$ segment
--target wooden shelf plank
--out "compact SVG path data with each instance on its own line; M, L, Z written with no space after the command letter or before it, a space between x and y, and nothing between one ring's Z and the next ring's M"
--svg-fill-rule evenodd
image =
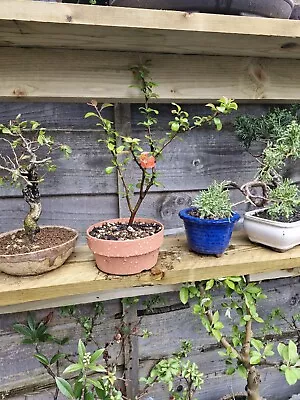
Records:
M300 27L298 21L249 17L243 17L155 10L133 9L122 8L49 3L18 0L1 0L0 19L0 46L39 47L124 51L189 54L225 55L284 58L300 58Z
M296 73L300 68L300 60L264 59L241 57L164 54L90 51L78 50L44 49L1 48L0 55L0 100L51 101L87 101L95 98L99 101L124 102L139 102L143 100L139 91L129 86L134 82L130 66L149 60L151 64L151 74L155 82L159 84L157 91L159 95L158 101L163 102L175 101L180 102L200 103L218 99L222 96L234 98L239 102L245 101L278 102L300 102L300 75Z
M72 296L111 290L150 286L171 285L187 282L233 275L254 274L295 268L295 275L299 274L300 260L300 250L299 246L285 253L279 253L250 243L243 233L235 233L230 247L226 253L220 258L196 255L188 250L184 236L166 238L160 254L160 258L155 270L128 277L109 276L99 271L95 266L93 256L87 247L77 248L75 252L64 266L56 270L40 276L21 278L0 274L0 306L7 306L17 304L23 304L36 301L43 301L63 297Z

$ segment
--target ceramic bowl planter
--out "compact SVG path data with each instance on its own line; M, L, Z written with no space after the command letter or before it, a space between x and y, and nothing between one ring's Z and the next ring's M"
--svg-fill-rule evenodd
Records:
M141 8L186 11L221 14L244 15L253 15L257 16L288 19L292 12L294 4L292 0L227 0L223 1L217 0L111 0L110 4L114 6L119 6Z
M261 209L252 211L246 212L244 220L244 227L249 239L253 242L262 244L280 252L286 251L300 244L300 221L296 222L281 222L273 221L256 216L258 212L264 211L267 209Z
M179 214L180 218L183 219L189 248L193 251L200 254L215 255L222 255L227 248L231 239L234 223L238 221L240 217L238 213L233 213L232 218L217 219L219 220L209 219L204 219L197 217L191 216L190 213L194 208L188 208L183 210Z
M61 266L68 258L74 250L77 238L78 238L78 232L73 229L59 226L46 226L41 228L41 230L51 228L51 229L55 228L57 235L63 234L64 237L67 234L68 239L57 245L50 248L43 249L20 254L0 254L0 271L10 275L21 276L27 276L38 275L55 269ZM16 234L21 230L14 230L0 235L0 240Z
M103 224L120 222L123 223L128 223L128 218L119 218L100 222L89 227L87 231L87 239L88 245L92 252L94 253L97 267L103 272L114 275L131 275L139 273L145 270L149 270L156 265L159 253L159 250L163 242L164 232L164 228L162 224L152 219L136 218L134 222L151 223L155 223L161 227L160 231L151 236L139 239L119 241L115 240L105 240L92 237L90 234L93 228L102 226Z

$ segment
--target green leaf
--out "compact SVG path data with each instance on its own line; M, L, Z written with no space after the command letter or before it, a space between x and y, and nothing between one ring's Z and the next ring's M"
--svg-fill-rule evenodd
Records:
M260 351L264 346L262 342L262 341L252 338L251 340L251 344L254 346L257 351Z
M213 336L215 337L218 342L220 342L222 338L222 335L220 331L215 329L212 329L211 331Z
M215 282L214 279L212 279L206 282L205 290L207 291L211 289L214 285Z
M13 327L16 332L22 334L27 337L30 338L31 338L32 334L32 331L26 326L22 324L14 324Z
M106 368L104 366L100 365L90 364L88 367L89 369L94 371L97 372L106 372Z
M104 349L99 349L93 353L91 357L90 362L92 364L104 353Z
M237 369L237 370L239 374L242 378L247 379L247 370L243 365L239 365Z
M86 349L81 339L79 339L78 346L78 354L82 362L82 360L86 352Z
M257 352L252 352L252 356L250 358L250 364L252 365L256 365L260 363L261 361L261 354Z
M287 368L285 371L285 375L286 381L287 381L289 385L293 385L298 381L298 377L294 370L291 368Z
M55 363L59 360L65 358L66 355L63 353L58 353L56 354L52 357L50 361L50 365L54 364Z
M235 370L235 367L231 366L227 368L226 373L227 375L231 375L234 374Z
M290 340L288 344L288 354L289 360L292 364L296 363L299 358L297 350L297 347L295 343L291 340Z
M114 171L115 167L114 166L110 166L105 168L105 173L109 175L110 174Z
M84 396L84 400L94 400L95 398L92 392L86 392Z
M56 377L56 384L61 393L69 399L74 399L74 394L71 386L67 381L60 377Z
M180 294L180 299L183 304L187 304L189 299L189 289L186 287L182 287L179 294Z
M279 343L277 347L278 352L283 359L284 361L288 362L289 360L289 356L288 347L282 343Z
M89 112L85 114L84 118L95 117L99 118L99 117L96 113L92 112Z
M48 366L46 365L50 365L50 363L47 357L44 355L40 353L36 353L38 354L34 354L34 357L42 364Z
M78 371L82 369L83 367L83 365L78 363L74 363L76 364L72 364L67 367L63 372L65 374Z
M115 149L115 144L111 142L109 142L108 144L107 142L107 147L110 151L114 151Z
M230 289L235 290L235 286L234 282L230 281L232 280L227 279L226 278L225 283Z
M222 128L222 123L220 119L221 118L215 117L213 120L216 127L217 131L220 131Z

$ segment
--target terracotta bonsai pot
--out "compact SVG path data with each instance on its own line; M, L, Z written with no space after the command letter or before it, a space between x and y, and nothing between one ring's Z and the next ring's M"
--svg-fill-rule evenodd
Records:
M68 230L74 234L74 237L66 242L54 247L22 254L10 255L0 255L0 271L10 275L21 276L27 276L38 275L55 269L61 266L68 258L74 250L76 241L78 237L78 232L75 230L70 228L59 226L54 226L55 228ZM13 234L21 230L20 229L0 234L0 238ZM43 226L41 229L51 227L49 226Z
M92 252L94 253L97 267L102 271L109 274L118 275L131 275L139 273L145 270L149 270L156 265L159 253L159 249L163 243L164 231L163 225L155 220L142 218L136 218L136 222L155 223L161 226L161 231L151 236L139 239L122 241L108 240L99 239L92 237L89 233L93 228L101 226L105 223L110 223L121 222L128 223L128 218L120 218L99 222L89 227L87 231L87 239L88 245Z
M293 0L226 0L222 1L218 0L111 0L110 5L116 6L133 7L138 8L159 9L170 10L187 11L207 13L227 14L238 15L253 15L265 17L280 18L288 19L292 12L294 5Z

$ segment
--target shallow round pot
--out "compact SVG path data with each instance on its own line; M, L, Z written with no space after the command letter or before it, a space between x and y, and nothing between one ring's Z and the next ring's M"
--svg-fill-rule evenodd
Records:
M117 6L141 8L185 11L189 11L206 13L229 14L238 15L242 14L276 18L283 18L288 19L292 12L294 5L293 0L222 0L224 1L216 0L110 0L110 5Z
M145 238L132 240L120 241L98 239L91 236L89 233L93 228L101 226L105 223L112 223L119 222L128 223L128 218L120 218L99 222L89 227L87 231L87 242L90 249L94 253L97 267L102 271L109 274L118 275L131 275L139 273L145 270L149 270L156 265L159 253L159 249L163 243L164 233L164 228L162 224L152 219L136 218L134 222L155 223L162 227L161 231L151 236Z
M44 226L40 228L62 228L74 233L74 238L66 242L51 248L35 251L28 253L12 255L0 255L0 271L10 275L21 276L27 276L38 275L55 269L61 266L68 258L74 250L77 238L78 238L78 232L71 228L60 226ZM6 233L0 234L0 238L21 231L18 229Z
M218 219L219 220L204 219L192 216L188 213L194 209L192 208L187 208L180 211L179 214L180 218L183 219L189 248L193 251L200 254L217 255L222 255L228 246L231 238L234 225L234 223L238 221L240 217L238 213L233 213L232 218Z
M244 228L249 238L253 242L262 244L281 252L287 251L300 243L300 221L288 223L273 221L256 216L257 212L266 210L266 208L258 210L250 211L245 213L244 222Z

